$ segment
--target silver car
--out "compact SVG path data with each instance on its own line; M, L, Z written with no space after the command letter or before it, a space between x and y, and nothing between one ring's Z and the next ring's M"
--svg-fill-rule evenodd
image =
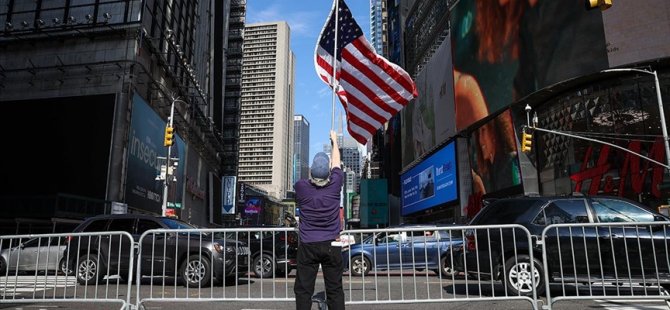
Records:
M3 249L0 253L0 276L13 275L24 272L51 272L58 271L62 273L66 273L65 259L63 259L65 248L65 241L57 237L42 237L40 238L33 238L26 241L13 241L11 248ZM10 245L8 240L4 240L5 245Z

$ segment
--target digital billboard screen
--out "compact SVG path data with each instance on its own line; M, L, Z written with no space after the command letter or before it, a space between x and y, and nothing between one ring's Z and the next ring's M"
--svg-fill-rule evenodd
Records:
M419 93L418 97L401 110L402 156L402 166L406 167L422 156L454 135L455 131L454 120L454 99L453 88L452 63L449 39L447 38L442 43L418 75L415 81Z
M243 226L257 226L263 223L263 197L246 197L244 206L240 212L240 216L243 221Z
M560 1L490 1L460 0L451 12L451 36L454 64L453 74L457 131L464 129L475 122L542 88L574 77L597 72L608 67L608 59L602 13L598 10L585 10L583 1L572 0ZM628 26L623 22L622 27Z
M457 183L457 168L455 152L455 143L451 142L441 149L427 158L416 166L401 175L402 189L402 215L404 216L449 202L454 201L458 199Z

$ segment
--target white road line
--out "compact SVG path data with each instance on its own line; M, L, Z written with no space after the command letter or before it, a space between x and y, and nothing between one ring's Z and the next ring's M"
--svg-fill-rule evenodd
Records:
M29 276L6 277L0 278L0 296L16 296L25 293L37 293L45 290L75 286L77 283L75 277L69 276L46 276L46 282L44 276L39 277Z
M665 300L657 299L628 299L606 300L602 300L596 299L595 302L599 303L604 309L613 310L643 310L641 309L650 310L655 310L668 309L668 305L665 304ZM649 305L651 303L655 303L658 305ZM647 303L648 305L640 305L643 303Z

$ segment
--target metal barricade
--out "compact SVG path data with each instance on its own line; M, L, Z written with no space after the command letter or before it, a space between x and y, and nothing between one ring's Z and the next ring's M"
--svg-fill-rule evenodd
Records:
M550 283L546 287L547 308L551 309L554 303L564 300L656 300L668 302L670 297L664 287L670 286L670 259L668 247L670 230L670 222L629 222L627 223L555 224L547 226L542 233L543 274L545 283Z
M289 278L289 274L296 265L298 235L295 228L241 228L219 229L187 229L173 230L159 229L146 231L139 239L139 251L136 295L138 309L148 302L219 301L223 300L236 301L294 301L292 289L294 280Z
M90 233L76 233L0 236L0 303L31 303L96 302L121 303L121 309L127 309L130 304L130 283L125 288L120 282L125 279L130 282L133 267L133 240L130 234L123 232L92 232Z
M400 227L370 230L350 230L342 232L341 240L356 239L354 244L342 247L345 270L344 281L346 304L402 304L489 301L529 301L533 310L538 308L537 287L541 286L541 275L538 268L543 264L537 259L538 247L525 227L518 225L484 226L440 226Z

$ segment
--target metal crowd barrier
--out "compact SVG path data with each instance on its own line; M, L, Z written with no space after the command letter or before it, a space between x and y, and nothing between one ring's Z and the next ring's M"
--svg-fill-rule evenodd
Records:
M526 264L536 260L534 251L530 250L534 243L527 229L519 225L498 225L494 226L466 226L404 227L370 230L351 230L343 232L341 239L346 240L353 236L357 243L343 248L345 270L344 285L346 304L406 304L485 301L515 301L530 302L531 308L538 309L537 291L533 289L526 292L512 290L507 284L507 277L512 269L518 279L521 273L536 275L527 279L529 287L534 287L541 277L537 269L541 264Z
M160 229L147 231L139 238L139 251L137 280L137 307L141 308L146 302L222 301L294 301L292 289L294 281L287 276L295 266L298 240L295 228L232 228L230 229L196 229L172 230ZM260 282L260 288L252 288L251 282Z
M576 224L548 225L538 238L521 225L462 226L408 226L380 229L346 230L340 234L345 302L349 305L434 303L488 301L529 303L534 310L544 303L547 310L561 300L670 300L665 287L670 286L669 222ZM231 301L294 302L293 286L297 261L298 233L296 228L231 228L221 229L149 230L135 240L126 232L106 232L0 236L0 303L119 302L122 308L142 308L149 302ZM316 284L315 293L324 290L320 278ZM135 282L135 293L131 297L133 277ZM540 297L545 294L546 304Z
M130 285L125 289L119 284L123 280L130 281L133 267L133 240L130 234L123 232L93 232L91 233L76 233L0 236L0 303L33 303L94 302L121 303L121 309L126 309L130 304Z
M668 246L670 231L669 222L641 222L635 223L558 224L550 225L542 231L543 274L544 282L550 284L545 287L548 308L551 309L554 303L565 300L647 300L670 301L670 297L665 288L670 287L670 259Z

